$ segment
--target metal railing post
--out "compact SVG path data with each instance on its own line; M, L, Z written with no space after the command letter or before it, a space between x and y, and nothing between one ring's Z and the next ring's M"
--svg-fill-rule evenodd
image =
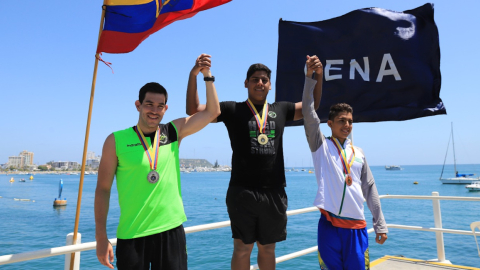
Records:
M436 233L437 257L439 262L443 262L446 260L445 255L444 243L443 232L436 232ZM432 199L433 207L434 218L434 222L435 228L443 229L442 228L442 220L441 215L440 200L438 199ZM439 192L432 192L432 196L439 196Z
M75 257L74 261L73 270L79 270L80 268L80 252L75 252ZM69 254L65 254L65 262L64 269L66 270L70 270L70 267L71 253L67 253ZM73 237L74 233L72 232L73 233L69 233L66 238L66 245L73 245ZM79 233L77 233L77 237L75 245L76 244L81 244L81 234Z

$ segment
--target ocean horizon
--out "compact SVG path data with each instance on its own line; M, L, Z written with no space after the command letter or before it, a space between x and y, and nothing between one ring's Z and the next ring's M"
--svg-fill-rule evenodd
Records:
M30 182L28 177L0 174L0 215L3 219L0 223L0 256L49 248L64 246L67 234L73 232L79 181L79 175L49 174L35 174ZM182 173L182 195L188 220L184 223L185 227L229 220L225 203L225 198L230 176L230 172L203 172L201 173ZM403 171L388 171L382 166L371 166L380 195L431 195L435 190L441 196L480 197L480 192L470 192L462 185L446 185L438 181L443 165L402 165ZM233 244L230 227L209 231L187 234L188 262L190 269L229 269ZM394 229L390 229L387 242L383 245L375 244L373 232L369 236L371 262L386 255L402 255L409 258L429 260L437 258L435 237L435 233ZM432 202L428 200L415 200L381 199L382 207L387 224L397 224L427 227L434 227ZM277 244L276 255L277 257L315 246L319 211L289 217L287 231L287 240ZM286 172L287 182L286 192L289 199L289 210L311 207L316 193L316 182L315 175L307 170L313 168L301 166L298 172ZM480 202L440 201L442 213L443 228L469 231L471 222L480 220ZM480 267L480 261L473 236L448 234L444 233L446 259L455 264L473 267ZM79 227L83 243L95 241L93 203L96 184L96 175L85 175ZM62 269L64 264L64 255L0 266L0 269ZM277 264L277 269L319 269L316 252L305 256ZM118 198L114 182L107 222L108 238L115 238L119 215ZM97 261L94 250L81 253L81 269L107 269ZM53 201L58 195L58 183L61 178L64 182L62 198L67 198L68 205L61 208L53 208ZM480 164L457 164L457 170L462 173L480 173ZM445 165L444 177L454 177L453 165ZM365 214L368 228L372 227L371 215L365 203ZM251 264L256 264L256 248L252 253ZM16 180L13 184L7 181L12 177ZM14 199L28 199L31 201L20 201ZM27 182L18 182L23 177Z

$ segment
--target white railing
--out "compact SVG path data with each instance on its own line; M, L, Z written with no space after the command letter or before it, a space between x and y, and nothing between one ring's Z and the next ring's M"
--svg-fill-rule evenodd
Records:
M387 224L387 228L435 232L436 234L438 262L446 261L443 240L443 233L459 234L468 235L473 235L472 231L445 229L442 228L441 215L440 200L471 201L480 202L480 198L472 197L439 196L437 192L432 192L432 196L391 195L381 195L379 199L405 199L428 200L432 200L433 204L435 227L431 228L426 227L391 224ZM0 256L0 265L9 264L25 261L67 254L96 249L96 242L89 242L87 243L51 248L28 252ZM226 227L230 226L230 221L219 222L194 226L184 228L186 234ZM303 250L276 258L276 262L278 263L299 257L317 251L317 247L315 246ZM287 211L288 216L318 211L317 207L309 207L307 208ZM114 247L117 242L117 238L112 238L110 241ZM257 265L253 265L249 268L252 270L259 269ZM372 233L374 228L370 228L367 233ZM480 231L475 234L480 237Z

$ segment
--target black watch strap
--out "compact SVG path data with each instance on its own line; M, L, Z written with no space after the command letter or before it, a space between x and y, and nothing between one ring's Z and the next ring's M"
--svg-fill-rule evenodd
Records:
M210 81L214 82L215 81L215 77L213 76L209 77L204 77L204 81Z

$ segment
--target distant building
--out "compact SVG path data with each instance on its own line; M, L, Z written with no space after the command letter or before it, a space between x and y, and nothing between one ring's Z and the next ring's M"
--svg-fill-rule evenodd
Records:
M35 153L24 150L17 156L10 156L7 165L8 167L21 168L27 167L31 167L35 164L33 164L33 158L34 154Z
M33 161L34 154L33 152L29 152L25 150L18 155L25 158L24 159L23 162L22 167L27 166L32 166L34 164Z
M55 170L74 170L78 169L79 165L79 163L78 162L62 161L58 161L56 162L52 162L51 165Z
M97 169L99 167L101 156L95 156L95 152L91 151L87 153L86 167L87 166L88 166L93 169Z
M86 162L86 166L88 166L93 169L97 169L98 168L100 163L100 159L87 159Z
M95 152L92 151L88 151L87 154L87 160L90 159L95 159Z
M22 156L10 156L8 160L8 167L20 168L23 167L24 159L24 157Z

